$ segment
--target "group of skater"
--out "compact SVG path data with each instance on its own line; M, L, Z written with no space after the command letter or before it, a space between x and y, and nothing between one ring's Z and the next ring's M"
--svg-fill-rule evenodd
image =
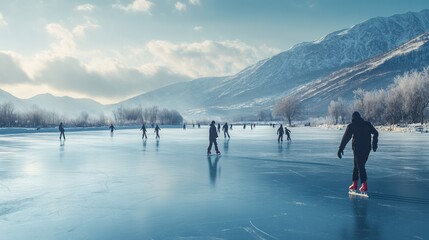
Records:
M361 184L359 191L365 195L368 189L366 168L365 167L367 161L371 150L376 151L378 147L378 132L370 122L364 121L359 112L355 111L352 115L352 122L347 127L340 144L337 154L338 158L342 158L347 143L352 139L352 147L354 158L354 162L352 174L352 184L348 187L351 193L356 191L358 187L358 181L360 180ZM218 136L218 132L215 125L215 121L212 121L209 129L209 145L206 153L210 156L213 144L217 155L221 155L216 140ZM278 139L279 143L283 141L283 135L287 134L287 140L291 141L290 135L291 131L286 127L281 124L277 131ZM218 129L220 128L218 124Z
M337 155L340 160L344 154L344 150L348 142L352 139L352 147L354 158L354 162L352 174L352 183L349 187L350 192L356 191L358 187L358 182L360 179L361 185L360 190L363 194L368 190L367 177L365 166L371 150L376 151L378 147L378 132L370 122L363 120L359 112L354 112L352 115L352 122L348 125L340 143ZM215 121L211 121L209 129L209 145L207 149L207 154L210 155L213 144L215 149L217 155L221 154L216 140L221 129L220 123L218 123L217 128ZM281 124L277 131L278 138L277 139L279 143L283 142L283 136L285 133L287 137L287 141L291 141L290 135L291 131L286 127ZM225 122L222 128L225 137L231 138L230 137L228 130L232 129L232 126ZM59 126L60 138L65 140L65 131L62 121ZM142 132L142 139L147 139L147 129L144 123L140 129ZM162 129L156 124L154 131L156 135L156 139L160 139L159 131ZM112 134L116 128L111 124L109 128Z
M287 136L287 141L291 141L290 133L292 132L285 126L284 129L282 124L280 124L280 126L277 131L278 139L278 143L283 142L283 135L286 134Z

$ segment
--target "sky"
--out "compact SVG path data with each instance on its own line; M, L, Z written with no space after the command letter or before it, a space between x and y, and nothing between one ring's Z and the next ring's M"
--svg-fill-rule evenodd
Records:
M411 11L416 12L429 8L429 0L365 0L355 1L333 0L86 0L0 0L0 89L8 92L19 98L28 98L42 93L79 98L90 98L104 104L115 103L170 84L204 77L233 75L246 67L286 50L301 42L314 41L334 31L350 27L373 17L384 17Z

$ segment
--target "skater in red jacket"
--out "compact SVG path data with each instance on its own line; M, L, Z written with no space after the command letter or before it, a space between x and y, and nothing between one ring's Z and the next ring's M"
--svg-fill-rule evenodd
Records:
M358 189L362 192L366 192L368 188L367 183L367 175L365 165L368 159L371 148L371 135L373 135L372 142L372 150L375 152L378 146L378 133L371 123L363 120L358 112L354 112L352 115L352 123L348 125L344 134L340 145L337 154L340 159L342 158L344 148L353 136L352 146L354 157L354 165L352 179L352 185L348 188L352 191L356 190L359 178L360 178L362 186Z

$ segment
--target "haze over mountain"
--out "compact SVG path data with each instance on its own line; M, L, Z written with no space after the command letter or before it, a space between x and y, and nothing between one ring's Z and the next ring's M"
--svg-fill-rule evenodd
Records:
M389 17L376 17L346 29L333 32L316 41L301 43L288 50L246 68L233 76L201 78L188 82L174 84L140 95L119 103L108 106L103 106L93 101L83 100L75 101L69 98L59 98L48 95L39 96L26 100L11 101L20 106L38 104L47 109L61 109L65 111L110 111L120 106L139 106L146 107L157 106L161 108L177 109L186 117L194 119L203 116L227 116L232 117L252 115L263 109L271 109L278 99L288 94L292 94L303 100L309 115L325 115L330 101L342 97L350 100L352 91L358 88L371 89L385 88L392 83L395 76L414 69L420 69L429 65L428 37L429 25L429 9L418 12L410 12ZM11 99L11 95L3 98L4 93L0 92L2 99Z

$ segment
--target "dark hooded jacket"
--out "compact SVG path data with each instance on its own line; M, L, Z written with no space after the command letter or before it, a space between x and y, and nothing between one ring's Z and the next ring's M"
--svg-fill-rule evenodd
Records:
M217 129L215 125L215 123L211 123L210 125L209 134L209 139L212 140L216 140L216 139L218 136Z
M371 149L371 134L374 135L372 141L373 146L377 149L378 139L378 132L373 126L370 122L363 120L358 112L354 112L352 116L352 123L348 125L346 130L343 136L339 149L343 151L345 147L351 138L353 137L352 143L352 147L353 151L364 152L369 152Z

